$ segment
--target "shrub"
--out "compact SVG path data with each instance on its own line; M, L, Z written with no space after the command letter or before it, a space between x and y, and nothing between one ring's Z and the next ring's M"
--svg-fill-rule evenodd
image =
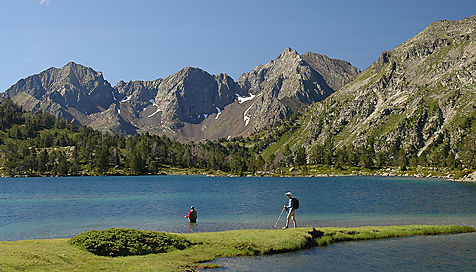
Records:
M105 230L95 230L87 231L73 237L68 241L72 244L88 251L96 255L116 257L116 256L143 255L153 253L162 253L174 248L179 249L184 249L192 243L178 234L172 234L161 232L139 230L120 228L112 228Z

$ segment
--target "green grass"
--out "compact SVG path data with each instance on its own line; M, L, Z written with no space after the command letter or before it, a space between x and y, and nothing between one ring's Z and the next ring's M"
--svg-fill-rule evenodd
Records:
M450 226L414 226L389 226L346 228L302 228L282 230L240 230L220 232L183 234L193 245L183 250L173 250L166 253L121 257L101 257L80 249L70 244L67 239L27 240L8 242L0 242L0 271L192 271L198 268L212 268L218 265L207 263L218 257L269 254L292 251L344 241L365 240L420 235L452 234L476 231L474 227Z
M141 255L145 255L153 253L163 253L173 249L184 249L192 244L180 235L154 231L149 231L132 229L118 228L111 228L106 230L95 230L87 231L75 236L69 240L70 243L96 255L115 257L120 256Z
M302 124L298 129L288 132L281 136L277 142L273 143L264 150L261 154L264 159L269 159L272 154L277 154L278 151L284 148L285 145L288 145L292 149L299 146L303 146L305 141L306 136L309 134L309 125L308 125L311 120L312 116L311 114L303 114L300 120L296 121Z
M448 39L451 43L450 45L442 47L442 48L438 50L433 54L429 55L425 61L425 65L426 63L429 68L427 72L424 74L433 74L437 72L438 65L443 62L446 57L447 59L450 51L455 51L456 54L457 50L459 54L462 54L462 51L469 45L469 41L465 40L464 39L458 42L457 42L452 39Z

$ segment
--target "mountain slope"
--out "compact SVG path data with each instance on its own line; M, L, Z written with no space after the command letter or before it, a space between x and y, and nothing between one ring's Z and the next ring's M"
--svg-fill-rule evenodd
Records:
M209 117L200 128L196 126L190 130L200 131L202 138L214 139L227 137L248 136L294 113L299 109L312 103L323 100L334 92L360 71L347 62L339 60L331 59L325 56L308 52L301 56L294 50L287 48L275 59L264 65L260 65L251 71L242 75L237 82L247 94L245 97L239 96L238 100L223 109L220 117L214 116Z
M102 73L76 63L71 62L60 69L55 68L51 68L36 75L21 80L6 91L5 95L13 100L16 104L29 111L37 109L50 112L58 117L63 117L69 120L74 120L81 124L85 124L97 129L129 134L135 133L136 129L130 124L125 121L118 115L111 116L111 108L117 101L118 92L103 78Z
M22 103L23 108L31 110L36 107L41 107L47 104L56 104L62 107L64 112L70 106L74 107L81 111L86 112L94 113L105 109L112 103L114 95L114 90L108 82L104 80L102 73L94 71L94 70L72 62L66 65L61 69L51 68L39 74L21 80L6 91L6 95L13 98L22 93L26 94L29 98L38 103Z
M338 148L364 149L371 153L380 154L384 164L401 160L403 165L410 163L416 164L418 159L424 165L426 160L432 165L445 165L449 161L459 160L468 167L474 167L474 156L476 135L476 16L457 21L441 21L433 23L416 36L391 51L383 52L377 61L338 91L320 103L313 104L301 115L299 124L293 135L285 134L281 140L269 148L268 154L284 149L286 145L296 148L304 144L308 149L309 159L314 160L319 156L318 147L328 145Z
M255 68L251 72L243 74L237 82L226 74L212 75L201 69L188 67L164 79L158 79L151 81L140 81L120 82L114 87L104 80L101 73L75 63L70 63L60 69L51 68L39 74L21 80L6 91L5 95L27 110L41 109L102 131L116 132L132 135L138 132L149 132L155 134L165 134L176 138L203 139L216 139L226 137L246 136L290 115L305 105L324 99L339 88L360 71L347 62L331 59L325 56L308 52L301 56L294 50L287 48L278 58Z
M202 69L188 67L164 79L159 79L152 81L119 82L115 87L122 98L119 104L119 110L121 115L132 124L138 127L141 132L148 132L156 134L164 134L173 135L177 133L181 135L180 129L187 124L200 124L207 116L217 112L217 108L223 108L235 100L235 94L242 94L243 92L233 79L225 74L211 75Z
M120 134L103 133L84 126L80 127L77 125L42 111L29 112L22 109L11 100L7 98L0 97L0 177L11 176L52 176L81 175L130 175L168 173L176 174L183 173L205 174L209 171L225 171L229 173L242 174L252 159L252 155L242 143L229 143L225 146L218 143L209 142L205 143L182 143L164 136L145 134L137 134L132 137Z

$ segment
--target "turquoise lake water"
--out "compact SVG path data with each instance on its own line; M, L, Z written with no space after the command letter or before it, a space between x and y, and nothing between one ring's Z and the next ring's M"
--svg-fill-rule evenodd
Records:
M298 226L350 226L406 224L452 224L476 226L476 184L459 184L441 180L387 177L274 178L239 178L192 176L142 176L138 177L78 177L56 178L0 178L0 240L9 240L70 237L85 230L123 227L176 232L195 232L255 228L272 228L283 206L287 201L284 192L291 191L300 201L300 208L296 215ZM290 254L283 254L261 258L233 258L223 260L224 267L232 271L247 271L247 263L251 262L253 267L260 267L258 261L276 263L287 258L298 258L305 263L314 263L321 258L329 258L337 254L332 250L360 255L374 252L384 241L347 243ZM448 239L474 257L464 259L471 264L475 263L474 247L476 235L470 233L466 236L439 236L435 239ZM408 251L407 242L418 248L419 238L408 238L403 240L395 239L395 249L389 248L390 253L396 250ZM198 212L198 225L191 227L183 217L188 211L193 204ZM427 251L422 249L420 253L429 258L438 250ZM316 271L303 267L298 271ZM233 270L233 262L239 266L238 270ZM425 245L433 250L436 245ZM284 225L284 217L278 225ZM275 269L268 270L263 267L266 271L280 271ZM415 252L409 256L419 256ZM343 265L341 270L348 270Z
M265 256L224 258L216 260L223 267L212 271L273 271L277 272L296 271L407 271L411 272L418 271L476 271L476 236L473 232L468 234L406 237L391 239L339 243L325 247L321 247L290 253Z

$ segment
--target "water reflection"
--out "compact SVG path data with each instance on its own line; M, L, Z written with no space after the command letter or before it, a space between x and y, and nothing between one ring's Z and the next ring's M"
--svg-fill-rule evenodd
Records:
M223 267L213 271L298 271L302 272L321 271L446 271L450 272L457 271L474 271L476 251L476 234L471 232L466 234L410 237L369 241L359 241L334 244L326 247L317 247L312 249L291 253L279 254L266 256L248 257L221 258L216 260Z
M194 228L195 230L198 226L198 224L197 223L187 222L186 225L188 232L189 233L190 233L194 232Z

